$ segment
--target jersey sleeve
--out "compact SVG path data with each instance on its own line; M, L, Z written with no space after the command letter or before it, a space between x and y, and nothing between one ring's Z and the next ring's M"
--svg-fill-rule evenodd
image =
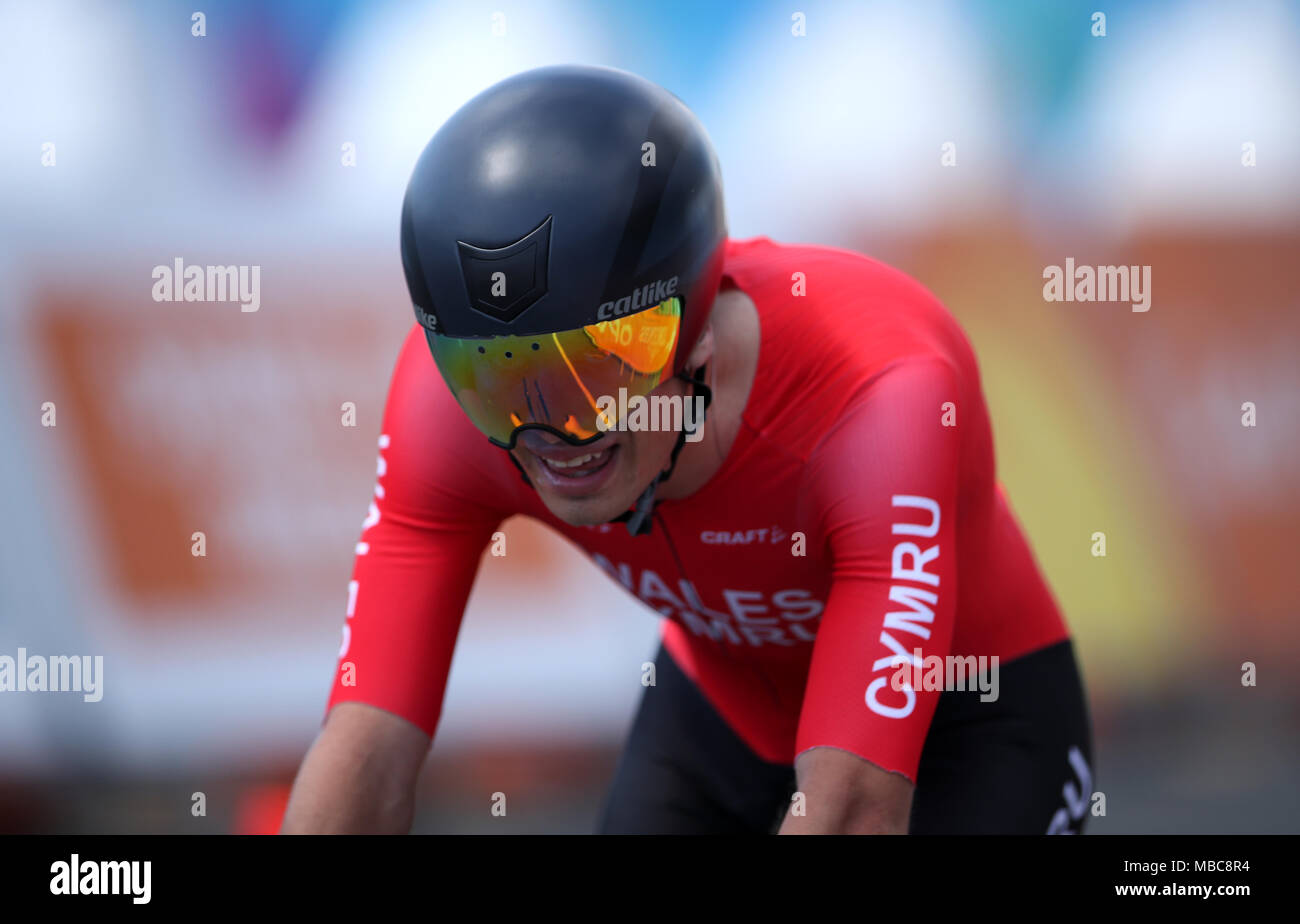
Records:
M498 452L472 427L441 379L418 327L408 336L396 365L384 413L375 489L357 546L338 663L326 712L342 701L364 702L405 718L432 736L437 724L461 619L483 550L506 513L499 507L500 496L482 447Z
M943 425L960 411L959 377L942 358L900 360L871 381L809 458L810 491L832 562L831 588L814 647L796 737L796 754L823 745L847 751L915 781L920 754L940 693L919 682L910 665L926 666L925 659L950 654L957 592L956 530L960 442L958 427Z

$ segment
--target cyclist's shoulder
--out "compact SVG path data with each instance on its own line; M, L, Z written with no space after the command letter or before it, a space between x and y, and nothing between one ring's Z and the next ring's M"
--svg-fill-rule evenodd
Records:
M831 368L868 377L907 357L933 357L961 365L969 360L969 343L953 315L929 289L906 272L861 253L824 245L779 243L765 237L729 242L723 284L737 287L753 300L760 320L762 348L769 370L796 370L796 378L808 367L819 372ZM815 385L818 375L801 379Z
M384 430L391 438L399 433L405 443L424 452L431 452L468 434L472 429L438 371L426 343L422 327L414 323L405 336L391 375L384 415ZM480 438L472 443L486 442Z
M783 242L764 236L745 239L729 239L726 246L723 278L747 291L747 286L772 291L763 293L801 299L799 310L806 311L832 305L845 310L860 310L885 301L937 305L939 301L922 283L901 269L863 253L833 245Z
M457 403L434 363L421 327L414 323L405 337L391 376L380 439L383 482L414 506L430 508L454 498L459 505L476 505L501 513L510 513L516 501L518 476L501 451L492 446L472 424Z
M811 448L824 436L827 421L841 420L847 411L905 379L909 382L939 381L963 398L979 387L974 355L958 323L936 297L908 274L862 254L820 245L786 245L759 238L731 243L726 267L732 282L753 299L760 323L760 353L754 388L745 413L747 424L797 453Z

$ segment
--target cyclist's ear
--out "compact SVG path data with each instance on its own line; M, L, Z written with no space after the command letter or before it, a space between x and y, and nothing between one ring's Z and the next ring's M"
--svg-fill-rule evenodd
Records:
M713 358L715 343L711 319L706 325L690 354L684 368L688 371L696 370Z

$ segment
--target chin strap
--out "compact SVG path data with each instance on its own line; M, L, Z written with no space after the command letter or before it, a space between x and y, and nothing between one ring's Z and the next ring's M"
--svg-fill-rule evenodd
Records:
M670 457L669 465L644 489L631 509L607 522L626 522L630 536L650 534L657 486L672 475L679 455L685 444L688 433L684 427L679 433ZM705 382L706 364L702 364L691 376L682 371L675 376L692 385L692 399L699 391L704 399L703 412L696 426L702 426L713 396L711 387ZM506 453L519 471L525 483L533 486L524 468L510 451Z
M670 457L669 465L650 483L637 499L633 508L614 518L608 522L626 522L629 534L633 536L650 534L651 528L651 518L655 505L655 496L658 485L672 476L679 455L685 444L688 434L683 418L683 428L679 433ZM702 365L691 375L678 373L678 377L692 385L692 399L698 391L702 393L704 400L704 412L696 427L703 425L705 415L712 400L712 390L704 381L706 365Z

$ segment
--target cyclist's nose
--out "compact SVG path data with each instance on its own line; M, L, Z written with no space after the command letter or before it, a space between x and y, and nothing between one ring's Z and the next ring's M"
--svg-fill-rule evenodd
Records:
M550 447L562 444L563 440L551 433L541 430L534 429L524 431L519 434L519 441L523 443L526 448L539 448Z
M518 436L518 442L527 449L538 450L571 445L565 440L553 433L542 429L531 429L521 432Z

